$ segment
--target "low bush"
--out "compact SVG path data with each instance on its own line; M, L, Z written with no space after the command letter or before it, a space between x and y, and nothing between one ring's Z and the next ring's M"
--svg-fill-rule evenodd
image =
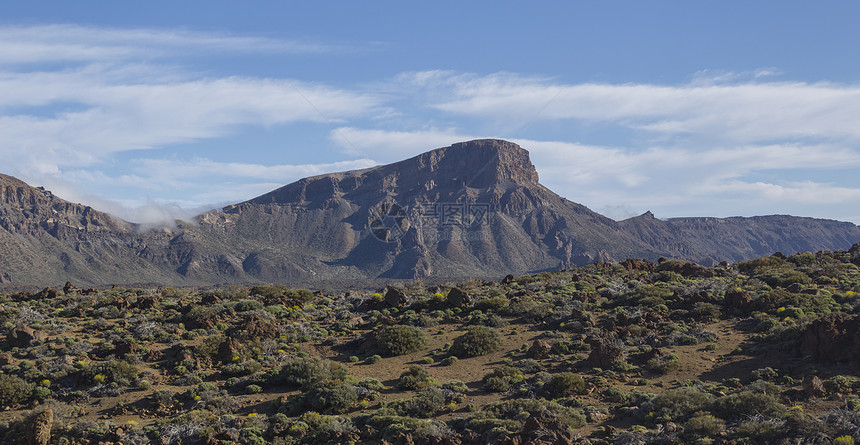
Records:
M472 357L484 355L499 350L503 341L502 335L496 330L492 328L484 326L470 326L466 333L456 339L451 346L450 353L455 356L462 357Z
M586 385L582 377L572 372L564 372L553 375L549 382L544 386L544 390L556 397L567 397L572 395L583 394L585 393Z
M402 373L399 379L398 385L401 389L414 390L427 386L429 382L429 372L424 368L413 364L410 368Z
M696 388L690 387L683 387L664 391L645 403L640 407L640 411L646 419L657 421L684 421L691 417L694 413L707 409L714 400L713 396Z
M25 402L30 399L33 393L34 385L16 376L12 375L0 374L0 406L5 408Z
M273 376L274 383L286 384L306 388L310 388L344 380L347 375L347 368L343 365L328 360L312 358L295 358L284 364L278 373Z
M345 412L355 404L358 400L358 395L355 388L351 385L343 383L329 387L321 387L313 389L306 397L306 402L314 411L321 412L328 412L341 413Z
M378 346L383 355L392 356L404 355L418 350L426 344L426 335L419 329L411 326L403 325L394 325L385 328L378 334Z

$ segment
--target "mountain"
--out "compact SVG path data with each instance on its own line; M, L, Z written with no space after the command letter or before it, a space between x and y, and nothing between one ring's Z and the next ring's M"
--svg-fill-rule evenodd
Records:
M557 269L609 259L675 257L708 264L753 258L781 251L788 253L806 250L845 249L860 240L860 229L852 223L786 216L743 218L680 218L660 221L648 213L619 223L563 198L541 185L527 151L515 144L499 140L475 140L437 149L396 163L366 169L305 178L258 197L208 213L170 229L148 230L79 204L72 204L11 177L0 175L0 285L51 285L69 280L84 285L119 283L156 283L172 285L196 285L235 282L304 282L377 278L462 277L497 278L504 275Z

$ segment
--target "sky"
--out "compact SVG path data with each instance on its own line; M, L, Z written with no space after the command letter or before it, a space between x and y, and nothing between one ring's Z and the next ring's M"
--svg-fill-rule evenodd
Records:
M5 1L0 7L0 171L53 191L56 195L142 224L190 217L203 211L249 199L304 177L394 162L439 147L475 138L502 138L528 149L543 184L562 196L619 221L651 210L658 218L787 214L860 222L860 10L858 2L743 1L421 2L157 1Z

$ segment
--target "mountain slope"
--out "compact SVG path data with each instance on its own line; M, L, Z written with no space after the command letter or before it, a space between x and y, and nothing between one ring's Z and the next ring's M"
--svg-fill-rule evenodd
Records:
M657 220L650 212L618 223L621 227L657 250L665 252L666 256L689 259L708 266L724 261L730 262L770 255L776 251L788 254L805 251L848 249L853 243L860 242L860 227L848 222L781 215L721 218L674 218L666 220Z
M234 282L277 282L432 277L453 278L476 277L485 278L570 267L609 259L676 257L707 264L753 258L781 251L787 254L799 251L845 249L860 240L860 229L855 224L786 216L743 218L679 218L662 221L649 213L619 223L563 198L541 185L526 149L502 140L476 140L439 148L399 162L367 169L308 177L244 202L198 216L193 223L179 222L173 229L147 230L82 205L70 203L8 176L0 175L0 286L60 284L68 280L80 285L148 283L171 285L205 285Z

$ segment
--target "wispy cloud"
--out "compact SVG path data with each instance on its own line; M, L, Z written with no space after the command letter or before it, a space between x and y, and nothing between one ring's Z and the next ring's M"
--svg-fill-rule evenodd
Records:
M26 26L0 26L0 64L79 62L117 62L125 59L164 58L188 53L192 51L221 52L321 53L338 50L336 46L310 41L292 41L171 29L129 29L88 27L71 24L58 25Z
M800 172L854 169L860 168L860 152L833 144L803 145L795 143L759 145L752 144L735 147L705 147L694 149L654 146L644 150L639 150L556 141L511 139L528 150L544 184L561 195L614 218L621 219L652 209L660 216L724 216L787 213L852 220L856 220L852 210L860 204L860 189L834 183L787 179L771 182L751 179L763 172L793 170ZM349 137L372 153L388 157L447 145L454 141L473 139L471 135L449 131L419 131L411 132L348 128Z
M698 140L716 140L726 142L757 142L781 139L804 140L860 140L860 85L844 85L831 83L779 82L748 81L737 83L730 74L711 75L707 84L699 76L695 82L684 85L626 84L603 84L599 83L565 84L550 79L502 73L486 76L469 76L432 71L399 78L416 86L446 89L446 98L434 104L435 108L449 114L478 117L485 119L525 119L537 110L541 120L575 120L606 123L663 136L686 136Z

